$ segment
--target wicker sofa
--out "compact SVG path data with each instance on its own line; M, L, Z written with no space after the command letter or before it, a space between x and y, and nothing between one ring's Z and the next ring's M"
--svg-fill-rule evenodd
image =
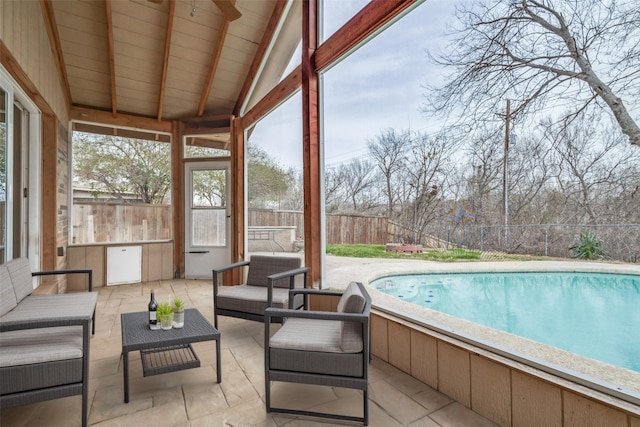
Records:
M92 319L94 319L98 293L92 292L92 270L63 270L32 273L27 259L21 257L0 266L0 409L75 395L82 395L82 425L86 427L88 420L88 406L89 351ZM48 295L33 295L33 277L54 274L88 274L88 292Z

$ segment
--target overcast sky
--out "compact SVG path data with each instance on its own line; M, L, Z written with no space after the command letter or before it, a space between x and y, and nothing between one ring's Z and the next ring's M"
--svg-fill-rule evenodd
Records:
M427 0L419 6L326 73L323 78L323 104L325 165L333 166L367 154L366 143L387 128L419 130L435 129L434 125L420 110L426 92L424 86L441 80L441 71L430 65L427 60L426 49L432 50L442 46L445 26L452 21L456 0ZM250 140L264 148L285 167L292 166L300 169L302 164L301 94L297 94L257 125ZM331 34L367 2L360 0L324 0L331 6L326 9L325 34Z

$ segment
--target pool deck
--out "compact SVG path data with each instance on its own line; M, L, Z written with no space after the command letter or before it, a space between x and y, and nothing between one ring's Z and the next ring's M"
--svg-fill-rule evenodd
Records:
M600 382L640 395L640 373L611 365L578 355L553 347L490 328L394 298L375 289L370 289L375 306L402 313L409 319L441 327L455 333L476 338L479 342L504 348L518 356L531 357L534 362L542 362L577 374L595 382ZM327 255L327 284L331 287L340 287L353 280L367 283L379 277L396 274L485 272L554 271L573 271L640 275L640 266L631 264L577 261L508 261L462 262L448 263L416 260L346 258Z

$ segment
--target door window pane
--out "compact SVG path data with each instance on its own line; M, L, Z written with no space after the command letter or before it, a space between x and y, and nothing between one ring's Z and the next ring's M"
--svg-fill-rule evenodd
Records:
M203 170L193 171L192 176L192 183L193 187L192 198L192 208L209 207L214 207L225 208L227 203L226 198L226 170Z
M226 246L226 211L222 209L213 209L201 208L192 210L191 218L192 230L192 246Z
M226 246L226 240L227 171L218 169L192 171L191 236L192 246Z

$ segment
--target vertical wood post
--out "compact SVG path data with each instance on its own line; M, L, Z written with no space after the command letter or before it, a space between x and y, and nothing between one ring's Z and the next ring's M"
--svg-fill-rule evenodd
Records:
M245 225L246 221L245 216L245 189L244 185L245 169L245 134L242 120L232 116L230 120L231 160L231 225L231 262L236 262L244 260L246 253L244 234L246 229ZM240 284L243 278L239 268L223 274L223 283L228 284Z
M171 150L172 184L173 225L174 257L174 276L175 270L179 271L180 278L184 273L185 260L184 255L185 230L184 223L185 214L184 205L185 189L183 151L182 132L181 123L175 120L172 124L172 137Z
M56 260L57 252L57 214L58 210L57 203L57 170L58 148L58 134L57 121L55 115L51 114L42 114L42 168L41 181L42 194L41 198L42 206L41 210L42 214L41 235L42 243L41 252L42 256L41 263L42 270L51 270L57 268Z
M304 213L305 264L310 270L310 280L316 286L321 278L322 242L321 235L322 231L321 222L322 217L321 206L321 167L319 133L319 106L318 75L315 65L315 53L318 41L317 0L303 0L302 46L302 97L303 161Z

